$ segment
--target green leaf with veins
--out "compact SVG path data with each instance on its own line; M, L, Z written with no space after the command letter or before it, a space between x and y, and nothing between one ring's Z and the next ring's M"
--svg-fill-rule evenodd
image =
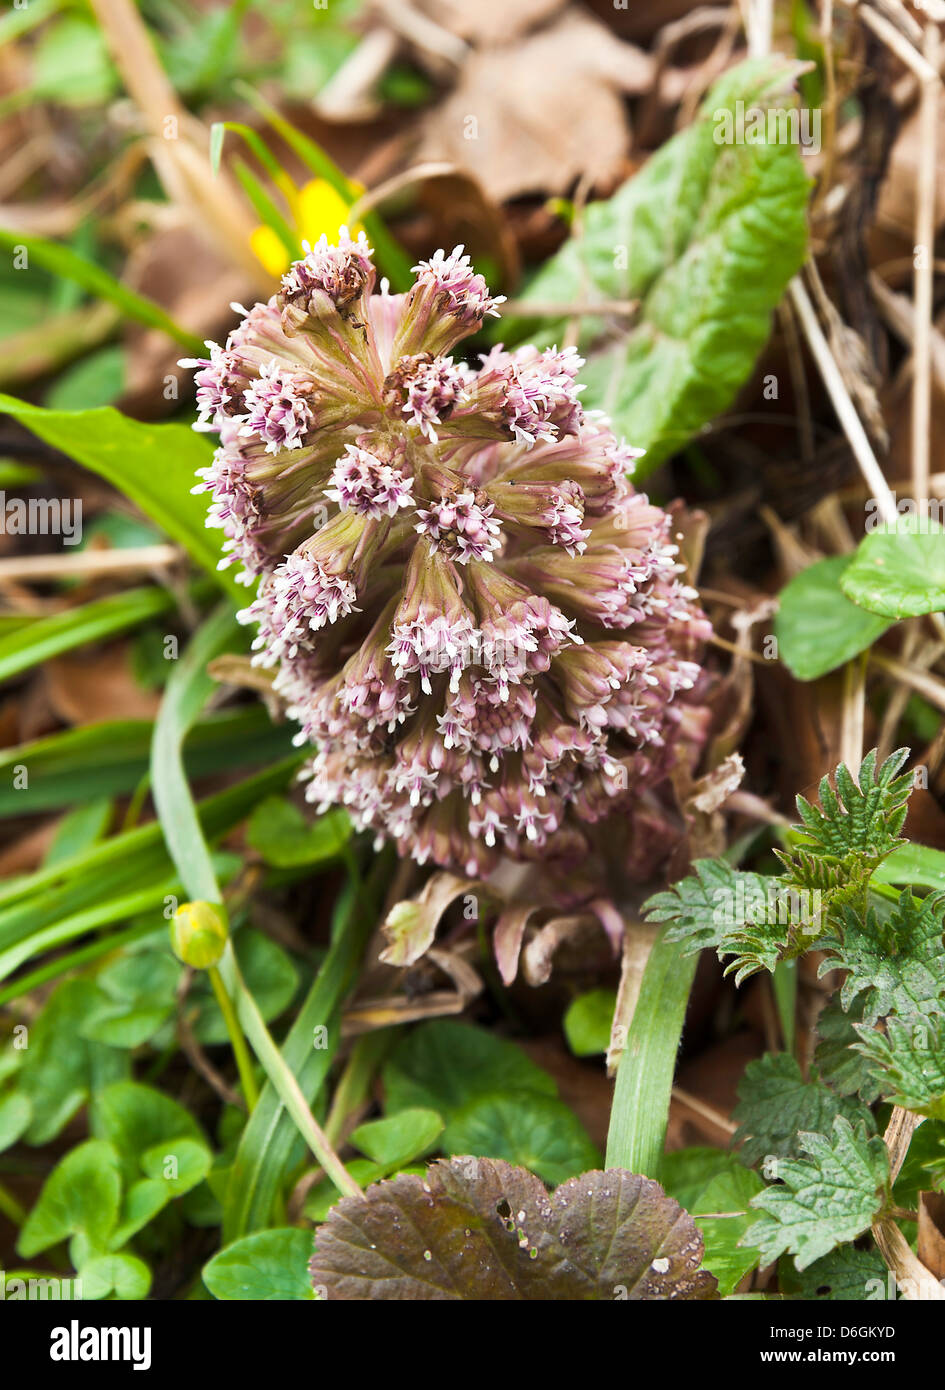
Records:
M744 1163L754 1165L770 1157L777 1159L800 1156L799 1132L814 1131L829 1132L837 1115L864 1125L872 1132L874 1127L870 1111L855 1099L837 1096L820 1081L805 1081L797 1060L785 1053L772 1053L748 1063L738 1088L739 1102L732 1115L739 1125L733 1141L742 1145L739 1155Z
M256 1232L232 1243L213 1257L203 1269L203 1279L208 1289L215 1298L226 1301L311 1301L314 1295L307 1276L307 1264L311 1251L311 1232L294 1228L279 1228Z
M895 523L883 525L863 538L840 582L846 597L866 610L892 620L924 615L945 610L945 530L931 518L900 514Z
M74 1235L84 1236L92 1248L104 1251L108 1237L117 1220L120 1205L121 1179L118 1155L112 1145L100 1140L89 1140L74 1148L63 1157L46 1180L39 1197L20 1233L16 1250L27 1259Z
M879 1096L879 1087L864 1058L853 1049L860 1038L854 1025L863 1021L863 998L854 1001L849 1011L844 1010L839 1000L834 996L819 1014L816 1026L817 1043L814 1052L814 1063L822 1080L833 1090L844 1096L858 1095L865 1104L871 1104Z
M897 1105L931 1119L945 1120L945 1016L939 1014L933 1017L923 1014L904 1018L893 1015L886 1019L886 1035L863 1024L856 1027L860 1040L855 1048L866 1058L885 1098Z
M867 612L848 599L840 587L840 577L850 563L850 556L831 556L814 563L795 575L781 592L774 628L782 661L799 681L812 681L839 667L872 645L891 625L889 620Z
M720 1296L725 1297L734 1292L741 1279L758 1264L758 1254L739 1243L754 1219L749 1203L764 1187L757 1173L735 1161L727 1171L714 1177L695 1199L691 1209L692 1217L703 1236L705 1247L703 1266L718 1279Z
M515 1090L477 1097L453 1115L443 1136L440 1147L447 1154L468 1154L507 1161L528 1169L550 1185L556 1185L599 1163L600 1155L590 1140L582 1123L569 1107L557 1098Z
M696 120L661 147L611 199L587 206L579 229L533 278L524 299L563 304L639 300L640 309L628 331L616 322L617 336L608 344L606 318L583 316L580 347L591 350L581 378L586 385L583 405L606 410L617 432L648 452L642 466L648 472L731 404L770 334L771 315L806 252L809 180L796 146L784 140L727 143L719 140L717 112L743 100L745 108L770 106L776 95L787 99L796 69L782 60L747 61L728 72L710 91ZM545 322L536 340L545 345L562 340L566 315ZM521 318L501 327L507 340L522 334Z
M654 1181L616 1169L583 1173L549 1194L536 1176L507 1163L464 1157L434 1164L423 1177L403 1176L368 1187L363 1197L342 1198L316 1233L310 1270L312 1281L330 1300L493 1301L597 1301L663 1299L711 1299L717 1297L715 1279L701 1268L703 1241L692 1219Z
M820 893L819 932L837 924L847 904L865 909L868 882L879 864L903 842L899 835L907 813L907 802L914 784L911 773L896 776L908 756L908 749L896 750L877 771L875 748L866 756L855 779L843 763L836 769L836 793L825 776L819 785L819 808L799 796L796 801L803 825L793 828L788 851L774 850L785 869L781 877L785 885ZM815 943L805 931L787 954L798 955Z
M410 1030L394 1049L384 1066L383 1075L387 1114L413 1107L427 1108L437 1111L447 1124L467 1104L482 1096L520 1091L555 1097L558 1089L550 1075L532 1062L520 1048L484 1029L451 1020L435 1020Z
M834 1301L864 1301L886 1296L888 1269L880 1254L875 1249L861 1250L851 1247L836 1249L799 1272L789 1260L781 1260L778 1276L779 1287L783 1293L808 1301L819 1299ZM883 1292L878 1294L877 1281Z
M751 1205L767 1214L749 1229L743 1243L760 1249L763 1263L770 1263L786 1252L796 1256L796 1267L801 1271L838 1246L858 1238L885 1206L889 1176L888 1152L882 1138L870 1136L865 1125L854 1127L839 1114L834 1120L831 1135L812 1133L799 1134L800 1149L809 1156L803 1159L783 1158L778 1161L779 1182L752 1199Z
M838 968L848 972L840 991L840 1002L846 1010L862 995L862 1019L867 1025L888 1014L941 1013L945 1008L945 943L943 939L943 915L945 895L934 894L920 901L907 890L903 891L896 906L889 913L871 906L864 919L848 907L844 909L842 934L823 938L819 944L827 955L819 969L819 976Z

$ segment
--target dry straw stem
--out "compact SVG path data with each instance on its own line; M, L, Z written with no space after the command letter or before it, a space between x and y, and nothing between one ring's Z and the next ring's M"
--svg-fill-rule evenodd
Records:
M883 520L895 525L897 514L895 501L853 403L839 368L832 354L802 280L797 275L790 284L790 293L804 333L836 412L861 471L873 497L877 500Z
M36 580L53 580L70 577L91 578L106 575L142 572L163 569L180 561L183 553L178 547L168 544L158 544L135 549L89 550L74 554L60 553L35 556L20 556L0 559L0 584Z
M945 685L933 676L875 648L870 654L871 664L909 687L940 709L945 710Z
M935 227L935 190L937 159L937 130L941 80L938 73L938 33L934 24L926 26L923 49L931 75L922 77L919 117L920 161L918 175L915 244L921 253L916 267L914 292L915 318L914 373L912 411L913 486L916 500L929 496L934 257Z
M885 1216L873 1224L873 1235L887 1265L894 1275L905 1299L916 1301L945 1301L945 1289L913 1252L892 1216ZM889 1155L890 1185L894 1182L904 1162L914 1131L921 1122L921 1118L895 1105L883 1138Z
M912 484L915 499L928 498L930 463L931 385L933 359L933 298L937 132L940 88L938 31L932 22L923 31L901 6L886 2L882 7L891 17L887 18L865 5L858 10L862 20L920 81L919 125L919 158L914 241L917 255L914 281L912 435Z
M268 294L272 287L250 250L249 239L255 225L242 200L224 173L213 176L208 157L209 138L205 128L184 109L161 66L141 16L131 0L92 0L92 4L127 89L141 111L150 134L149 153L168 196L189 213L197 230L212 232L214 247L249 274L254 284Z

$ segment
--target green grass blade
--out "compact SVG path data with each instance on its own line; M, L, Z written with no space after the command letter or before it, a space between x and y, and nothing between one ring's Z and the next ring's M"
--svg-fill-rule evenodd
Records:
M645 968L639 996L618 1068L607 1143L606 1167L621 1167L633 1173L656 1177L662 1157L676 1060L691 984L696 970L697 954L683 957L681 945L668 943L661 937L655 942Z
M34 235L0 229L0 247L13 253L20 247L25 248L30 262L78 285L90 293L115 305L127 318L162 331L190 352L199 355L204 350L202 341L182 327L156 303L130 289L101 267L79 255L68 246Z
M221 588L242 607L247 602L249 591L236 582L234 569L218 570L221 553L221 532L206 527L207 507L203 497L192 494L196 470L209 465L214 447L207 436L178 423L147 423L134 420L107 406L81 411L50 411L5 394L0 394L0 412L12 415L43 440L112 484L158 525L172 539L184 547L198 565L210 573Z
M378 857L370 876L359 893L349 889L334 922L331 946L282 1047L282 1058L295 1077L308 1104L312 1106L325 1080L338 1043L341 1006L352 984L365 946L376 925L381 899L392 871L390 854L387 850ZM267 1084L244 1131L231 1172L224 1207L223 1239L225 1243L266 1227L296 1143L296 1130L275 1088ZM313 1047L314 1031L319 1026L327 1030L327 1047Z
M31 622L28 627L0 638L0 681L9 679L66 651L125 632L177 606L175 596L166 590L150 587L129 590Z
M68 807L100 796L115 797L132 794L148 771L153 725L151 720L118 720L74 728L0 752L0 816L32 814ZM190 781L221 769L256 766L281 761L292 753L290 729L272 724L263 704L228 708L206 716L192 728L184 748L185 768ZM24 764L29 770L29 787L17 790L13 785L13 768Z

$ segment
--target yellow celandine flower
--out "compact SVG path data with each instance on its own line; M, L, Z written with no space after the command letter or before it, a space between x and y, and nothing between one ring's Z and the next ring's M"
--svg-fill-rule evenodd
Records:
M331 241L337 239L340 226L347 225L351 206L364 192L364 186L351 181L352 199L346 200L327 180L316 178L298 189L293 185L285 189L300 247L303 240L315 244L324 232ZM270 226L260 225L251 234L250 245L253 252L264 267L275 279L280 277L289 269L290 257L278 234ZM350 229L351 235L356 237L362 228L360 223Z

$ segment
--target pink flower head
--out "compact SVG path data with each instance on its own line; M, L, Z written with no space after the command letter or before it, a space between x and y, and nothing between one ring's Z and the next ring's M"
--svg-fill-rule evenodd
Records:
M279 294L247 311L224 345L196 364L201 426L219 431L220 446L197 487L210 493L208 523L223 529L226 553L259 588L241 618L257 627L255 660L273 669L273 688L299 726L298 740L316 747L306 773L308 798L317 806L343 805L356 826L417 859L477 874L489 872L502 857L572 862L591 852L593 826L605 821L608 851L633 861L675 763L692 758L707 730L699 657L709 628L683 575L667 515L628 483L638 451L619 443L601 415L581 411L575 350L493 349L475 369L447 355L495 313L498 303L461 249L420 262L408 294L376 293L368 243L344 233L335 247L322 238L285 276Z
M418 508L415 528L418 534L429 537L435 550L460 564L467 564L472 559L490 561L493 554L501 545L501 526L493 517L493 503L470 488L447 495L442 495L437 503L428 508Z
M263 364L260 375L243 394L243 403L247 413L242 433L249 435L259 435L265 442L267 452L277 453L282 450L300 448L313 422L312 411L308 399L316 384L311 380L283 369L276 362Z
M400 509L414 507L414 502L409 483L399 469L388 464L366 449L349 443L345 454L336 464L331 476L331 485L325 492L326 497L337 502L342 509L378 519L383 516L394 516Z

